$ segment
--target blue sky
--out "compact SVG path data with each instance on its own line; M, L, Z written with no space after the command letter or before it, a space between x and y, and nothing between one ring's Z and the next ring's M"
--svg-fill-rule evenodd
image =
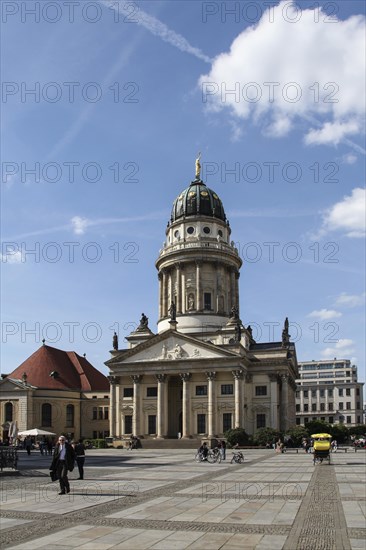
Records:
M158 281L154 263L161 248L173 201L194 177L194 160L201 150L203 179L221 198L243 261L240 280L240 316L245 325L250 324L258 341L280 340L284 318L288 316L299 360L349 358L358 365L360 379L365 381L365 250L364 3L356 1L315 3L306 2L124 2L95 1L82 3L2 2L2 358L2 372L9 373L41 345L42 338L55 347L85 353L93 365L105 372L114 330L118 331L121 345L144 311L154 332L158 313Z

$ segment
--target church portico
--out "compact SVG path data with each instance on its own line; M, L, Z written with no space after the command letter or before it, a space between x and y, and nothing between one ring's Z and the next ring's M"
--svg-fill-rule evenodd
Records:
M117 334L114 338L112 356L106 363L111 373L111 401L117 412L110 415L110 434L119 437L131 435L161 439L169 437L222 437L227 430L234 428L244 428L250 435L263 426L285 429L295 423L295 380L298 374L295 346L291 342L286 318L281 342L257 343L253 338L251 327L243 325L239 312L239 281L242 262L234 242L230 241L231 231L221 200L200 178L200 164L197 158L195 180L176 197L165 234L165 241L156 261L159 285L159 295L157 333L150 331L147 315L142 314L139 326L127 337L128 349L119 350Z

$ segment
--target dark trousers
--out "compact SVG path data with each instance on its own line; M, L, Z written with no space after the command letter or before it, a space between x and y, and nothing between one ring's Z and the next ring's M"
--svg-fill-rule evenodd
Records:
M59 479L60 486L60 490L63 492L68 492L70 491L70 487L69 483L68 476L67 477L68 471L67 466L65 460L59 460L57 466L57 475Z
M84 478L84 468L85 456L77 456L76 458L79 474L79 478L82 479Z

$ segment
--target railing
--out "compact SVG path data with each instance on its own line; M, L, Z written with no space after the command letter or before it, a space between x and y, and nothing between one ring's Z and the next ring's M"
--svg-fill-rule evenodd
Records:
M2 472L4 468L8 468L17 469L18 457L17 453L17 449L13 448L3 448L1 449L0 450L0 471Z

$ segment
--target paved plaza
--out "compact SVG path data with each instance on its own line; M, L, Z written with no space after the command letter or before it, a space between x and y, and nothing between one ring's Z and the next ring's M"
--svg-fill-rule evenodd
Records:
M48 469L51 459L33 452L31 457L20 451L20 476L2 477L1 508L1 548L25 549L51 548L62 550L152 549L157 550L192 549L268 549L275 550L366 549L365 496L366 452L339 452L332 455L332 463L313 466L311 455L294 451L279 456L271 450L245 450L245 464L230 464L231 452L221 464L195 463L193 450L139 450L133 451L109 449L88 451L84 480L78 481L77 469L70 474L71 493L60 497L58 484L50 481Z

